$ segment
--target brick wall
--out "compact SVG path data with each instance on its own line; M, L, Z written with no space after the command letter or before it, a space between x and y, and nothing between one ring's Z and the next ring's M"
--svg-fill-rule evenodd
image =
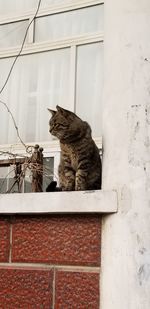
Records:
M31 308L48 309L52 308L58 309L86 308L99 309L99 283L100 261L100 244L101 218L97 215L37 215L35 216L22 216L0 217L0 308L19 309Z

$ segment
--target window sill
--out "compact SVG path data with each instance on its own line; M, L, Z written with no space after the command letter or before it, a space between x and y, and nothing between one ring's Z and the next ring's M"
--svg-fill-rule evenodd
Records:
M99 190L95 191L61 192L41 193L34 193L0 194L0 213L3 214L42 214L47 214L80 213L104 213L104 214L117 212L117 193L114 191L108 191Z

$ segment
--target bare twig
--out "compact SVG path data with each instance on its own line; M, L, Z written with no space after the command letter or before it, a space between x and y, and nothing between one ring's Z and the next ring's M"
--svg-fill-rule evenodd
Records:
M11 116L13 123L17 133L17 135L22 145L26 148L27 148L26 144L24 143L20 136L18 127L16 123L15 119L11 111L7 105L6 103L1 100L0 99L0 103L4 105L8 112Z

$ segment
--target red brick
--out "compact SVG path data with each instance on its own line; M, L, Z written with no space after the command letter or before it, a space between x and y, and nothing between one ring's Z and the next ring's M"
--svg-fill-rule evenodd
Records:
M10 240L10 228L9 219L1 217L0 218L0 262L8 262L9 258L9 254Z
M3 309L32 309L30 308L43 309L52 308L52 291L53 275L52 271L47 270L11 269L0 269L0 308Z
M98 266L100 263L100 217L94 216L81 216L75 215L73 216L62 216L32 217L17 218L13 225L13 235L12 258L12 262L25 262L48 263L72 265L89 265Z
M91 273L71 272L65 272L60 271L56 272L56 284L55 305L55 309L67 309L69 308L74 309L78 308L79 309L88 309L86 308L94 309L98 309L99 307L99 274L95 273Z

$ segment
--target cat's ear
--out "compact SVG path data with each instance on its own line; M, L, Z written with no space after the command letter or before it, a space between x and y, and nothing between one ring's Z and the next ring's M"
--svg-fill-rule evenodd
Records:
M72 112L61 107L57 105L56 107L57 111L61 113L62 115L67 117L67 116L75 114L73 113Z
M65 110L61 107L57 105L56 108L58 112L64 113Z
M53 117L56 113L56 111L52 110L48 108L48 110L52 115Z

